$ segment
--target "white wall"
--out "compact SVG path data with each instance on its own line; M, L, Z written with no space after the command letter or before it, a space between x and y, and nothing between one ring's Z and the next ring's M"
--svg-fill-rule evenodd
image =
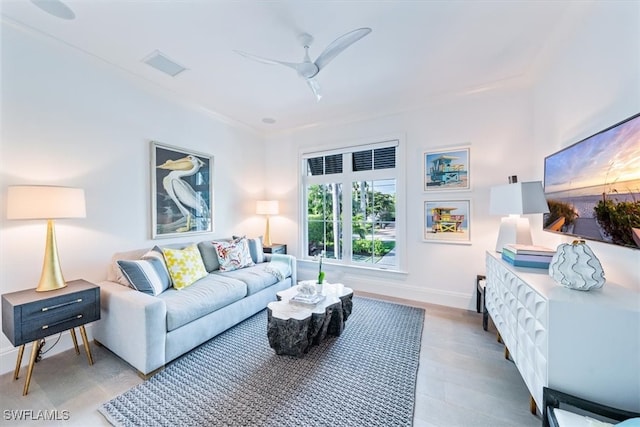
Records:
M328 281L343 281L356 289L469 309L474 307L475 275L484 272L484 252L494 248L500 218L488 215L488 195L490 186L506 183L507 176L517 174L520 181L543 180L545 156L640 111L640 2L598 2L582 9L584 19L559 30L550 50L541 55L537 71L542 73L531 87L515 87L450 99L420 110L343 125L311 128L269 138L267 173L270 191L287 206L281 217L275 219L272 232L278 241L288 242L291 252L303 256L297 224L299 218L298 169L297 156L302 147L312 147L352 141L398 133L406 135L407 217L407 274L369 273L343 267L326 267ZM436 198L470 198L472 202L472 246L425 243L421 240L423 201ZM471 191L425 194L421 188L422 178L421 157L423 150L471 143ZM592 242L591 246L603 264L608 280L640 290L640 251ZM542 231L542 215L530 215L534 243L554 247L570 239ZM316 267L301 262L299 276L312 279ZM281 164L290 164L291 168L283 169Z
M507 176L516 174L523 181L542 179L538 165L521 157L522 148L532 144L532 114L529 92L517 86L507 89L459 97L423 109L380 118L337 126L305 129L291 134L269 137L268 145L277 149L267 149L269 188L276 197L283 199L288 209L272 223L274 239L288 242L291 252L301 257L299 228L291 225L298 222L298 188L295 184L298 180L298 153L305 148L367 140L375 143L379 138L397 134L403 135L405 142L405 160L397 164L405 169L407 184L406 216L408 237L405 252L407 256L406 274L383 272L365 272L360 269L330 266L326 267L328 281L341 281L356 289L475 310L474 290L476 274L484 273L484 256L486 249L494 249L500 218L488 215L489 188L493 185L507 183ZM472 203L471 245L423 243L423 205L425 200L470 199ZM470 164L471 190L423 193L422 158L424 151L467 144L471 145ZM300 276L310 279L315 272L315 265L300 263ZM291 168L270 167L289 163ZM536 234L542 233L534 224Z
M541 158L587 137L639 112L640 108L640 2L598 2L593 4L576 34L563 40L567 47L549 63L544 75L535 85L534 96L534 122L536 157ZM588 242L602 263L608 281L614 282L640 290L640 251L597 242ZM556 244L573 240L546 233L545 243Z
M0 281L2 293L31 288L37 285L43 258L46 223L38 221L7 221L5 213L6 189L7 185L34 184L77 186L86 189L87 218L79 220L58 220L56 226L58 245L65 280L81 278L95 282L105 279L110 258L115 251L152 246L158 241L150 241L150 141L154 140L214 155L215 203L216 233L173 240L180 241L229 236L233 233L257 234L264 229L263 219L255 216L253 201L263 197L263 139L255 134L229 126L190 106L178 103L107 64L60 44L2 23L2 125L0 163L2 213L0 217ZM0 373L12 369L15 362L13 348L5 336L0 335Z

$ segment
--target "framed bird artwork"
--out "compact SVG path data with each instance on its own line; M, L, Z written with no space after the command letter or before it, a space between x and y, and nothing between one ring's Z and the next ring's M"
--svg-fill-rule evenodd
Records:
M198 233L214 232L213 203L213 156L152 141L151 146L151 187L152 238L174 237Z

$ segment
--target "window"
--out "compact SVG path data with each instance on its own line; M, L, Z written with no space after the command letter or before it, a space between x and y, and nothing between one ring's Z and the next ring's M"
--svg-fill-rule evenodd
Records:
M331 151L303 154L302 188L304 189L303 205L305 231L304 236L304 245L307 249L306 257L312 257L324 250L326 258L342 264L390 269L398 269L399 265L397 253L398 239L397 231L398 187L399 174L396 167L398 140L381 143L340 149Z

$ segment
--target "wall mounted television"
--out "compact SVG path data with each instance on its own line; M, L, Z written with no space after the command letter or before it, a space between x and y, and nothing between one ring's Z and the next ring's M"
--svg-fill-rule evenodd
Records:
M544 230L596 241L604 242L631 248L640 249L640 113L618 123L545 158L544 179L544 189L550 212L544 215Z

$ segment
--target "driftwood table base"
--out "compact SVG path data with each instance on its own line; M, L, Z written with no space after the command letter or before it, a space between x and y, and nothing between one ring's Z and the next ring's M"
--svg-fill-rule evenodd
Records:
M317 345L328 336L340 336L344 329L345 323L352 311L352 290L338 284L330 285L325 283L323 291L325 299L312 306L303 305L289 301L297 292L297 286L277 294L280 301L268 303L268 325L267 332L270 345L278 355L288 355L298 357L303 357L308 352L312 345Z

